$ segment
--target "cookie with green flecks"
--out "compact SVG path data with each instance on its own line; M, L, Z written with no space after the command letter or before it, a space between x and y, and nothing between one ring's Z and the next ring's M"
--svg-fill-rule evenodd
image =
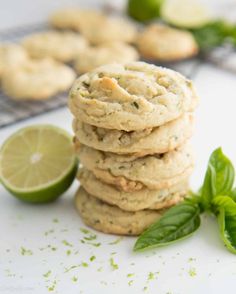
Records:
M185 143L192 135L193 131L194 121L192 113L186 113L179 118L159 127L149 128L144 129L144 130L127 132L121 130L107 129L94 126L85 123L80 120L75 118L73 122L73 127L75 135L75 144L79 144L78 142L101 151L112 152L119 154L134 154L144 155L156 153L163 153L171 151Z
M155 190L150 190L144 187L144 188L138 191L130 192L126 192L119 189L112 185L107 184L101 181L95 177L93 173L83 168L79 171L78 178L80 183L87 192L97 198L111 205L116 205L121 209L127 211L139 211L145 209L153 209L157 210L169 207L178 203L187 195L189 188L188 182L188 178L181 182L177 184L165 189Z
M113 153L100 151L83 145L81 145L77 151L82 165L93 173L97 178L106 183L113 185L122 190L128 192L138 191L146 188L153 190L168 188L184 180L191 175L194 166L193 153L191 146L188 144L184 144L184 145L172 151L162 154L155 154L139 157L136 155L120 155Z
M70 109L74 116L78 118L85 123L108 129L114 129L128 131L133 131L156 127L163 125L181 116L186 112L190 112L194 110L197 105L198 98L193 87L192 82L180 74L172 70L141 62L134 62L123 65L117 64L105 65L79 77L75 82L70 92L69 105Z
M163 210L158 211L156 210L143 210L135 212L122 211L119 207L107 204L89 194L81 186L75 196L75 205L83 221L89 226L99 231L106 233L122 235L138 235L150 226L156 220L162 216Z

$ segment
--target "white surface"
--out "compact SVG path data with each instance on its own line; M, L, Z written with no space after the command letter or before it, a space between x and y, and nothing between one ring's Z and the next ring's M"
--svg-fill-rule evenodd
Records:
M124 7L126 0L114 0L116 1L108 0L58 0L54 1L44 0L0 0L0 30L11 27L15 27L18 25L27 24L31 24L46 21L49 14L59 8L66 7L73 7L77 6L84 7L100 7L105 4L110 3L116 7ZM198 0L206 5L217 15L225 15L231 19L235 21L236 20L235 9L235 0ZM227 7L233 7L228 9Z
M44 0L0 0L0 30L14 26L25 24L30 24L47 21L48 15L57 9L65 7L77 7L75 6L84 7L89 7L91 6L96 7L100 7L112 1L110 0L85 0L87 1L79 0L58 0L54 1ZM114 4L118 7L125 3L125 0L116 0Z
M201 229L191 238L171 246L139 254L132 253L132 247L136 238L124 238L119 244L109 245L116 237L97 233L97 240L92 242L101 242L101 246L97 247L79 242L84 236L80 230L83 225L73 206L73 195L78 185L76 182L73 187L58 202L48 205L34 206L19 202L1 188L0 193L0 230L2 238L0 244L0 293L47 293L50 286L56 281L56 285L53 293L84 293L88 294L103 293L142 293L145 286L147 289L145 293L171 294L208 293L220 293L230 291L236 286L236 258L225 249L219 238L215 220L209 216L203 216ZM235 77L210 66L203 66L195 79L195 83L201 98L200 106L197 112L196 131L193 140L195 146L197 164L195 172L192 178L193 187L198 187L202 180L209 155L214 148L221 146L227 155L236 163L236 145L234 128L236 124L235 109L236 105L235 96L236 90ZM25 125L36 123L52 123L71 131L71 116L65 108L3 130L0 133L0 140L4 141L13 131ZM75 265L79 265L83 262L88 262L88 268L81 266L65 273L65 268ZM32 250L33 256L21 256L21 247ZM112 256L120 268L114 271L110 265L109 260ZM155 279L148 281L149 272L155 273ZM52 272L48 279L42 275L50 270ZM63 244L63 240L68 241L74 247L69 247ZM90 262L89 257L96 255L96 260ZM56 248L56 252L46 247L49 245ZM136 274L131 278L126 277L130 272ZM77 282L71 281L74 276L79 278ZM71 249L71 255L67 256L66 251ZM191 276L190 271L196 272L196 276ZM54 217L58 219L58 223L53 222ZM133 284L129 286L129 280L133 280ZM45 235L52 228L53 232Z
M236 286L236 260L234 255L226 251L219 238L216 223L213 217L203 216L201 228L193 237L170 246L139 254L132 253L132 247L136 238L124 238L119 244L109 245L116 237L97 233L97 239L94 243L100 242L101 246L97 247L79 242L84 236L80 229L83 225L73 206L73 196L78 184L76 183L59 201L49 205L29 205L18 201L7 193L4 189L0 187L0 230L1 234L0 251L0 293L32 293L39 294L50 293L48 287L52 286L56 280L55 288L51 293L89 294L144 293L166 294L233 293ZM200 106L197 112L196 130L193 142L196 152L196 169L192 179L192 186L196 188L201 184L209 155L217 146L222 146L224 151L233 161L236 166L236 145L235 132L236 118L235 114L236 102L235 98L236 89L235 76L226 73L210 66L203 66L194 80L201 98ZM32 5L26 10L26 0L17 1L7 0L0 10L0 27L36 20L41 20L45 11L49 12L56 2L48 1L31 1ZM71 131L71 116L65 108L13 126L0 131L0 144L13 132L20 127L35 123L52 123ZM112 257L119 266L119 270L113 270L108 260ZM87 262L89 267L80 266L68 272L64 270L74 265L81 265L82 262ZM31 250L33 255L21 255L21 247ZM148 281L148 276L150 272L154 273L155 279ZM51 275L47 278L42 276L51 269ZM63 244L63 240L69 241L71 248ZM90 262L89 258L96 255L96 260ZM77 283L72 281L72 277L78 277ZM130 273L135 274L130 279L126 276ZM48 246L56 247L55 252ZM71 250L71 255L67 255L67 250ZM12 12L9 19L10 7ZM197 273L192 277L191 272ZM56 218L58 223L52 221ZM128 285L132 279L133 283Z

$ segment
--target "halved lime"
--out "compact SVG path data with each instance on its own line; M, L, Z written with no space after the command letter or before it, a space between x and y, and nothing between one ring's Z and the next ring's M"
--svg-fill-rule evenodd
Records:
M179 27L188 28L195 28L200 27L204 25L210 21L210 17L206 7L202 5L199 1L195 0L165 0L161 8L161 15L162 19L171 24Z
M74 151L72 139L68 133L57 127L49 125L36 125L21 129L8 138L0 150L0 178L2 183L13 195L22 200L35 203L42 203L54 200L67 190L75 177L77 169L77 160Z

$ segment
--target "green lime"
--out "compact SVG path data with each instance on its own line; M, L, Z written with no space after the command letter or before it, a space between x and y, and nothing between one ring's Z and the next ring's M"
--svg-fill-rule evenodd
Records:
M195 28L200 27L204 25L210 21L209 13L208 13L207 9L196 0L165 0L161 8L160 14L161 14L162 19L171 24L179 27L186 28Z
M77 169L77 159L74 151L72 139L65 131L57 127L48 125L36 125L21 129L8 138L2 146L0 150L0 178L2 183L13 195L22 200L34 203L40 203L49 202L55 199L68 189L75 177Z
M150 20L160 16L160 8L162 4L163 0L129 0L128 3L128 14L133 18L139 21L143 21L142 22Z

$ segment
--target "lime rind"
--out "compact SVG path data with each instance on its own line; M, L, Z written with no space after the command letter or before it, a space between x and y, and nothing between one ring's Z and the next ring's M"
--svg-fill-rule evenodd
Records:
M58 198L65 192L67 191L73 182L77 173L77 161L75 164L69 172L69 173L64 176L59 182L39 190L24 192L19 192L19 190L14 190L7 186L3 183L3 186L14 196L18 199L26 202L33 203L48 203L54 201Z

